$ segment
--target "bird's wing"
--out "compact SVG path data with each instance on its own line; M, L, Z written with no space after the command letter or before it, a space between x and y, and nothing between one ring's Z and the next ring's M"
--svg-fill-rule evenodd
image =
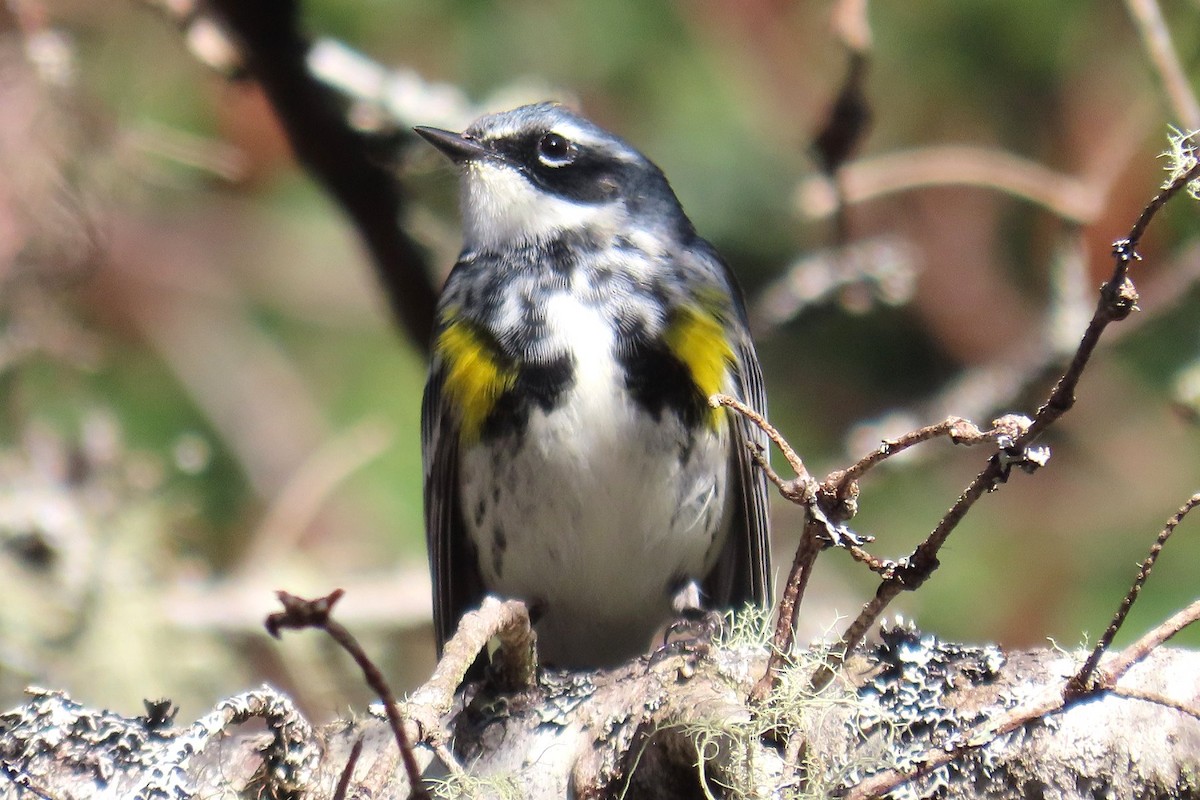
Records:
M433 614L438 658L446 641L454 632L463 613L479 605L485 595L476 557L462 520L459 498L458 461L459 430L453 414L447 408L442 390L445 378L444 366L435 361L423 398L422 415L422 451L424 467L424 492L427 545L433 590Z
M768 607L771 602L772 577L771 572L768 510L769 486L765 473L755 462L749 447L757 446L765 459L769 454L766 434L743 415L731 412L731 468L733 475L731 494L737 504L732 524L730 544L734 575L727 605L735 609L740 605L752 603L759 607ZM761 368L748 335L737 346L738 365L736 382L741 384L739 399L764 416L766 412L766 400Z
M769 454L767 436L759 427L737 412L728 411L730 428L730 469L732 480L729 497L735 504L730 534L716 566L704 582L703 588L711 604L719 608L737 608L748 603L767 608L771 602L772 582L768 510L769 486L765 473L755 463L749 446L759 447L764 457ZM760 414L766 416L766 394L760 365L751 339L742 293L732 272L712 247L705 243L698 249L702 256L700 269L733 298L727 325L732 333L730 344L735 356L732 373L732 394Z

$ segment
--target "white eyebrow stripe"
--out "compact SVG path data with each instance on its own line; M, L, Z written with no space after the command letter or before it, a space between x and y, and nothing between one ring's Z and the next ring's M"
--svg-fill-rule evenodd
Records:
M618 140L608 136L598 136L594 130L578 125L572 119L558 119L550 128L550 132L556 133L582 146L602 149L611 156L629 162L636 162L639 157L638 153L628 146L620 144ZM532 130L526 120L511 120L505 124L498 124L493 120L493 127L479 133L480 137L485 141L495 141L528 133Z
M574 124L569 120L561 120L552 126L552 132L556 133L570 140L585 144L599 144L600 140L597 139L592 132L586 130Z

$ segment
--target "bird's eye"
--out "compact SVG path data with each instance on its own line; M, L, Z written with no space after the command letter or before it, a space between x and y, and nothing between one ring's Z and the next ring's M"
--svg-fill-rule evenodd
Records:
M568 165L576 159L577 149L574 143L559 134L551 132L542 136L537 145L537 158L543 165L551 167L560 167Z

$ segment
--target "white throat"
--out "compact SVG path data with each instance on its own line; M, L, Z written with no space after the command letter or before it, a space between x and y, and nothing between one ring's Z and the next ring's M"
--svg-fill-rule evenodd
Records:
M623 222L624 213L619 203L588 204L576 202L541 191L513 168L482 161L470 163L463 178L463 236L465 249L493 248L519 241L545 240L564 230L586 228L600 232L615 232Z

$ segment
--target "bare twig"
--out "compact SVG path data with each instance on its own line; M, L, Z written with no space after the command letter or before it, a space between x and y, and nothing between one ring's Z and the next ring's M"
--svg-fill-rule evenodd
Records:
M1060 364L1074 353L1075 342L1066 347L1059 342L1060 336L1047 336L1048 330L1043 328L1014 345L1007 356L998 361L967 370L935 395L910 410L896 415L916 419L938 418L953 413L969 417L978 417L1008 405L1032 386L1054 378ZM1157 313L1161 315L1185 300L1200 279L1200 246L1185 247L1160 269L1139 282L1142 296L1154 303ZM1109 347L1136 332L1153 319L1152 315L1133 315L1121 325L1106 332ZM856 438L877 441L882 436L871 431L872 425L867 425L868 436ZM1090 302L1084 320L1091 314Z
M764 702L778 682L782 668L791 655L796 621L803 596L816 558L830 537L826 533L831 527L828 519L816 504L815 482L795 451L778 430L756 411L734 397L717 393L708 399L713 408L724 406L740 413L761 429L780 450L797 477L787 480L775 473L762 453L752 450L755 461L784 497L805 507L806 522L783 593L778 604L778 615L768 663L763 675L753 688L750 698L753 703Z
M1149 224L1166 203L1200 174L1200 162L1164 187L1145 207L1132 227L1127 237L1114 243L1112 252L1116 263L1112 277L1101 287L1100 298L1093 316L1068 368L1056 384L1047 402L1040 408L1032 424L1019 444L1024 445L1034 440L1074 404L1074 390L1103 332L1109 323L1125 319L1135 309L1138 298L1137 291L1128 277L1130 266L1141 258L1136 250Z
M1093 673L1121 627L1149 576L1163 547L1174 531L1190 511L1200 504L1200 492L1192 496L1168 521L1151 548L1149 554L1142 564L1133 584L1123 599L1110 624L1093 649L1085 663L1067 684L1066 691L1071 697L1085 694L1092 686Z
M325 597L309 601L283 591L276 592L285 611L269 615L265 623L267 631L275 638L279 638L282 629L301 629L311 627L322 629L349 654L359 666L368 684L380 698L399 749L411 787L411 796L423 800L429 800L429 794L424 788L419 768L401 718L397 701L381 672L346 628L331 617L331 610L344 593L338 588Z
M847 544L843 549L847 550L854 561L864 564L871 571L881 575L890 574L898 565L894 561L875 556L858 544Z
M852 518L857 490L856 479L890 456L922 442L941 436L948 436L957 443L975 444L1007 436L1009 441L1018 434L1008 417L998 421L993 429L983 433L971 422L958 418L949 418L941 423L920 429L883 445L846 470L831 473L820 485L816 484L789 443L765 418L735 398L724 395L712 395L710 405L728 407L744 415L764 431L782 452L797 474L795 479L783 479L774 472L761 454L755 453L755 459L783 496L805 508L806 522L778 607L778 615L767 668L751 694L752 701L764 701L777 683L780 672L790 655L801 602L817 556L828 544L836 544L850 551L853 557L884 577L883 583L850 632L849 645L831 652L829 665L814 672L814 687L824 686L833 675L832 664L837 663L859 642L884 608L901 590L918 586L937 565L936 557L921 557L924 552L920 548L912 558L897 562L877 558L835 528L835 523ZM952 516L948 514L942 523L947 527ZM944 533L934 530L942 538L950 532L948 526Z
M1170 104L1180 123L1190 131L1200 131L1200 103L1191 88L1187 76L1172 42L1169 31L1156 0L1126 0L1126 5L1142 39L1143 44L1160 79Z
M826 662L814 672L811 682L815 690L824 687L833 677L834 669L842 663L848 653L860 644L875 622L887 607L900 593L918 588L939 565L937 554L948 537L978 500L1006 477L1007 468L1001 458L993 456L985 467L972 481L926 539L906 558L896 562L895 568L886 573L875 594L843 634L837 645L830 649Z

